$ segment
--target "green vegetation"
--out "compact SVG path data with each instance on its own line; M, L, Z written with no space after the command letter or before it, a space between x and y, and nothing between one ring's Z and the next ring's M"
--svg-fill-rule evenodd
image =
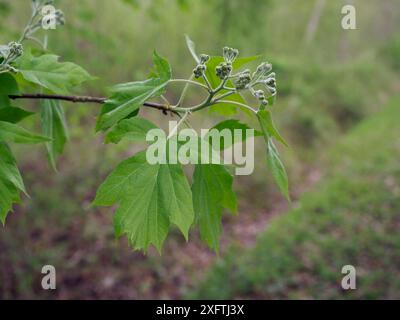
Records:
M378 114L355 128L332 152L327 166L329 173L325 180L301 198L295 209L271 221L265 232L258 240L254 249L243 252L243 248L232 249L227 256L216 263L193 296L199 298L291 298L342 299L346 298L389 299L399 298L400 286L400 235L398 231L400 220L400 169L399 165L400 153L400 129L398 122L400 115L400 98L395 99ZM357 290L344 291L340 288L342 267L349 264L355 266L357 271Z
M240 49L240 58L256 54L273 64L279 90L273 112L274 122L290 147L276 146L285 164L293 203L289 205L279 193L267 164L275 168L282 191L286 192L286 184L275 158L267 159L263 138L256 139L255 172L252 176L235 177L233 184L226 173L220 170L221 183L229 187L224 194L208 188L204 179L213 180L213 173L197 169L193 187L208 193L213 215L221 223L207 233L190 232L188 244L177 228L171 228L161 256L151 247L146 255L131 250L126 237L115 241L112 209L91 206L97 188L121 159L129 158L142 149L135 143L143 141L144 132L156 126L166 129L165 123L172 118L160 112L141 109L138 117L122 121L105 135L94 138L96 119L101 109L100 105L64 102L52 106L32 100L9 100L4 93L38 92L37 87L14 87L5 73L0 79L0 118L14 125L21 121L30 134L22 133L23 139L39 142L38 134L53 138L53 142L25 145L10 143L12 149L0 145L0 166L13 174L0 189L21 191L21 199L0 191L0 201L18 203L7 219L7 228L0 228L0 298L133 298L178 298L192 288L196 297L320 297L335 296L340 298L365 296L374 297L399 297L395 259L396 223L392 218L398 201L398 176L395 172L398 136L395 107L388 110L354 130L361 121L376 114L400 88L399 42L400 16L398 0L352 0L357 9L357 30L343 30L340 26L342 1L326 1L313 35L307 31L315 11L316 0L87 0L83 1L55 0L55 6L65 12L65 25L50 31L37 30L36 37L42 41L47 33L49 51L61 57L57 62L53 55L47 63L68 68L67 60L76 63L98 78L73 89L74 94L104 97L111 95L107 88L117 83L151 78L153 49L168 58L176 78L188 79L195 64L185 45L184 34L189 34L197 45L196 51L209 53L208 69L213 70L221 62L221 48L225 45ZM192 122L193 128L259 127L257 117L250 118L243 110L234 115L230 106L225 104L196 114ZM26 1L0 0L0 44L7 44L19 37L31 13ZM354 263L359 273L358 291L342 293L339 288L341 264ZM40 287L41 266L52 263L57 269L57 292L45 292ZM68 91L78 78L89 78L82 70L76 70L63 88L54 88L54 77L47 77L45 85L54 90ZM184 102L189 106L202 100L206 93L191 86ZM165 98L176 104L184 84L177 83L168 87ZM197 284L215 260L218 264L207 273L217 272L209 282ZM216 249L216 237L221 238L218 256L201 243L201 239ZM258 115L266 131L271 130L268 115L264 112ZM320 177L320 172L329 172L311 193L302 196ZM262 236L255 250L249 248L268 224L267 236ZM208 203L196 201L199 220ZM33 57L44 53L36 43L31 43ZM26 65L23 69L27 78L36 79ZM222 214L226 210L237 209L238 215ZM230 189L237 191L236 209ZM258 62L250 61L246 68L255 69ZM221 114L221 109L228 113L230 123ZM349 131L350 136L336 146ZM234 245L240 246L237 250L227 250ZM184 173L193 178L191 169ZM392 232L385 227L392 223ZM372 232L357 232L362 228ZM57 163L57 173L52 170Z

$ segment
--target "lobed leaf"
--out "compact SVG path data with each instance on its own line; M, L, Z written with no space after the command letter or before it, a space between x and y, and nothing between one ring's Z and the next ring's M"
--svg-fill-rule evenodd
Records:
M187 240L190 226L192 225L194 217L192 198L189 185L180 164L172 164L150 165L146 159L146 152L144 151L124 161L110 174L98 190L94 201L94 205L109 206L118 202L119 206L114 217L114 225L117 237L126 234L133 248L147 250L150 245L153 245L160 251L171 224L176 224Z
M195 168L192 187L193 199L193 204L196 222L199 226L201 239L206 242L209 247L215 251L219 251L219 239L221 234L222 226L221 222L223 209L226 208L236 213L237 207L236 196L232 189L232 183L233 179L231 174L227 171L223 165L203 164L197 164Z
M13 203L17 203L20 201L20 197L19 193L23 191L26 195L26 190L21 176L16 164L16 162L8 146L4 142L0 142L0 221L4 224L8 213L12 208Z
M26 51L22 57L17 60L16 66L23 78L27 81L34 83L55 93L62 94L67 94L74 87L86 81L93 79L82 67L70 62L59 62L57 55L46 54L36 57L33 56L30 51Z

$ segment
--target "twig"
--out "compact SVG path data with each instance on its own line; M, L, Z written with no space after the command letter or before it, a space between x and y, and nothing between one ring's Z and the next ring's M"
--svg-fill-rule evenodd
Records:
M57 100L61 100L70 102L75 103L91 103L104 104L108 98L101 97L83 96L68 96L64 95L42 94L22 94L20 95L9 95L9 98L13 100L22 99L42 99ZM164 112L171 112L176 113L176 111L171 109L171 107L167 105L151 102L145 102L142 106L153 108L160 110Z

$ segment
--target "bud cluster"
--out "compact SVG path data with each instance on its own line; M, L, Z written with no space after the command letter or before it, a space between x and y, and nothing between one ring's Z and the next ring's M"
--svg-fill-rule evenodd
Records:
M246 69L246 70L242 72L237 75L237 79L234 82L235 88L238 90L242 90L246 88L249 84L250 83L252 78L251 77L250 70Z
M206 63L209 61L210 57L210 56L205 54L201 54L199 58L199 64L194 68L193 73L195 77L195 78L199 78L203 76L204 76L206 69Z
M4 46L0 46L0 54L1 58L3 58L0 65L0 70L5 70L13 72L17 72L18 71L10 64L23 54L23 47L20 43L16 42L10 42L9 44Z
M239 54L239 51L236 49L235 49L228 47L224 47L223 50L223 55L224 59L227 64L232 64L236 59Z
M272 70L272 65L266 62L262 62L257 68L255 72L252 75L248 69L234 76L235 80L234 85L237 90L249 89L252 93L254 97L258 99L263 106L267 105L268 101L266 97L266 92L271 96L275 96L277 91L276 86L276 75ZM266 91L253 89L258 85L262 85L266 87Z
M219 79L223 80L227 79L230 75L232 71L232 65L226 62L221 62L216 68L216 74Z
M14 60L19 57L23 54L23 48L22 44L21 44L17 42L10 42L8 45L9 50L9 54L8 59L10 60Z

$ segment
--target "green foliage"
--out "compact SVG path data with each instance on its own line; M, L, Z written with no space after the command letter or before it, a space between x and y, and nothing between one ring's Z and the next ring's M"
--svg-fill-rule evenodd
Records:
M16 107L10 106L8 107L0 108L0 121L15 123L17 123L28 117L35 114L32 112Z
M282 192L288 200L290 200L289 189L289 184L287 174L278 152L271 138L269 138L267 144L267 163L270 170L272 174L274 179Z
M13 203L18 203L20 199L19 193L22 192L26 193L25 187L21 176L17 167L16 162L12 154L10 149L6 143L0 141L0 220L4 225L7 214L11 209Z
M97 130L105 130L111 127L127 117L140 108L147 100L162 95L168 82L171 78L171 70L168 62L164 59L154 52L153 59L156 73L154 77L144 81L121 84L114 86L111 90L112 94L103 107L97 122Z
M54 170L56 167L56 163L57 157L63 153L65 146L69 139L68 130L65 116L64 111L59 101L49 100L45 100L41 102L41 118L43 134L51 139L51 141L46 143L49 161Z
M398 200L400 175L398 160L400 156L399 140L400 128L397 124L400 116L400 98L396 98L378 114L360 124L329 153L327 178L300 199L296 208L272 220L265 231L259 238L255 247L250 249L234 248L210 270L196 291L189 295L190 298L225 299L246 298L272 299L398 299L400 290L398 255L400 247L400 237L396 226L399 220L400 204ZM343 291L340 286L342 266L349 264L355 266L357 271L357 290Z
M45 143L50 164L56 170L57 159L63 152L68 140L68 130L63 108L57 99L65 99L73 101L94 101L104 103L97 118L96 131L105 133L105 142L117 144L123 140L131 142L145 142L147 133L157 127L146 119L138 117L141 107L151 107L181 118L167 138L167 164L149 164L145 150L120 163L99 188L92 204L100 206L119 205L113 218L116 236L127 235L132 248L146 250L153 244L161 253L162 245L172 225L177 226L187 240L192 224L199 227L201 238L213 249L218 251L223 209L237 212L236 196L232 189L233 177L225 167L219 164L219 152L231 146L222 139L217 150L212 150L209 156L202 147L204 140L195 138L202 150L194 150L193 158L202 159L206 154L210 164L196 164L191 187L181 165L170 163L169 154L172 138L176 137L182 123L190 126L189 119L192 114L207 108L225 116L234 115L239 107L250 117L258 118L263 132L255 131L254 136L264 136L267 145L268 163L271 172L283 194L289 198L287 175L272 140L276 139L286 145L273 124L270 111L266 107L271 108L277 92L275 75L272 71L272 64L262 62L252 74L249 69L239 70L245 65L256 60L261 56L240 58L238 49L223 47L222 56L197 55L193 41L186 35L187 46L196 63L192 76L188 79L173 79L169 62L154 51L153 56L154 68L147 80L117 84L111 88L109 97L104 99L65 97L76 87L93 78L81 67L71 62L60 62L58 56L47 52L47 39L42 40L33 36L41 27L40 10L45 5L45 1L33 1L32 16L19 41L0 47L0 143L5 144L2 151L5 159L0 172L0 186L5 192L0 204L1 219L3 223L14 202L19 202L19 192L24 190L21 177L6 143L19 143L26 144ZM19 88L39 90L43 94L34 96L40 99L40 117L43 136L32 133L16 124L33 113L11 105L10 99L22 98ZM214 126L216 132L240 130L242 141L249 137L246 131L251 128L235 119L228 119ZM201 103L188 107L183 105L188 86L194 86L207 92L207 97ZM179 102L174 105L164 96L168 84L185 83ZM29 39L42 46L41 50L34 50L24 45ZM258 99L254 108L244 98L244 92ZM64 16L61 11L57 11L57 25L65 24ZM6 173L6 167L11 167L10 175ZM158 98L162 103L152 101Z
M15 124L8 122L0 121L0 141L17 143L24 144L33 144L51 141L51 139L40 135L34 134L23 128Z
M160 251L171 224L176 224L187 240L189 228L193 222L194 215L190 188L180 165L165 164L151 165L146 161L146 152L141 152L134 156L124 161L116 168L99 188L93 204L107 206L119 203L119 207L114 217L114 224L117 237L126 234L133 248L147 250L151 243Z
M196 222L199 226L200 233L202 240L206 242L209 247L217 251L219 250L219 239L222 228L221 222L223 209L225 208L235 212L237 211L236 196L232 189L232 183L233 179L230 173L221 165L205 165L199 164L195 166L192 189L193 195L193 204L196 217Z
M59 62L57 55L46 54L36 57L35 57L28 51L16 62L16 67L25 80L36 84L55 93L61 94L65 94L69 93L71 89L83 83L84 82L92 79L88 73L82 68L74 63L66 62Z
M230 120L225 120L213 126L208 134L205 138L206 140L210 135L214 129L220 132L227 130L231 133L234 138L235 132L235 131L240 130L241 132L241 142L250 137L249 133L246 136L246 131L253 128L250 128L247 124L243 123L242 124L239 120L233 119L228 119ZM227 148L231 147L230 141L225 141L221 135L220 140L220 150L223 150ZM263 135L260 131L256 130L254 130L254 137L264 136Z
M287 174L283 164L280 158L279 153L273 142L272 138L274 138L286 146L288 145L285 140L281 136L275 127L272 120L271 113L266 110L259 110L257 113L257 117L259 121L264 137L265 141L267 145L267 163L275 181L286 198L290 201L289 188L289 184Z
M133 142L138 142L146 140L146 135L149 130L157 128L154 124L147 120L143 118L137 117L132 118L123 120L111 129L107 134L105 140L106 143L113 143L117 144L123 139Z

